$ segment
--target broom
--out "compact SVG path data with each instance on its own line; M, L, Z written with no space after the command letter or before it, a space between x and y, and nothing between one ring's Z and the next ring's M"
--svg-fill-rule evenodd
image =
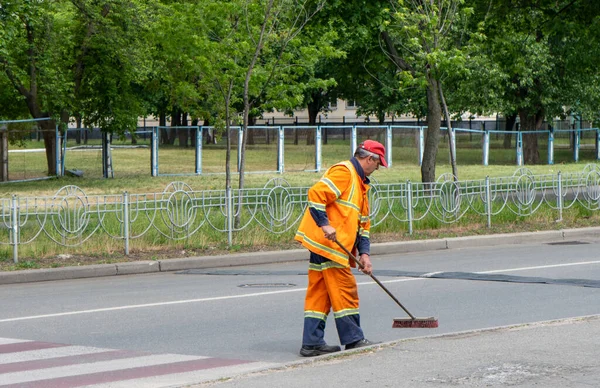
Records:
M404 311L410 318L394 318L392 328L438 328L438 321L435 317L422 318L418 318L412 315L392 293L372 274L368 275L393 299ZM335 240L336 244L344 250L360 269L365 269L361 262L336 239Z

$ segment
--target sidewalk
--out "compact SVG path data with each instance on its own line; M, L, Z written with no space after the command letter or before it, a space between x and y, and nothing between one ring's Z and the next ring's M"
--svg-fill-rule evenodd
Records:
M222 267L308 260L308 256L304 248L284 251L241 253L228 255L195 257L157 261L143 261L73 267L0 272L0 284L20 283L122 275ZM462 237L427 240L420 240L372 244L371 251L372 256L411 252L450 249L530 243L541 243L567 241L571 241L579 239L600 239L600 227L591 227L576 229L566 229L547 231Z
M257 388L270 387L302 388L323 386L335 388L360 387L418 387L493 387L497 386L570 388L575 387L600 387L600 316L590 316L525 325L411 339L385 344L360 352L341 352L334 356L322 356L315 359L303 360L278 369L238 377L226 382L217 382L202 384L195 387L205 386Z

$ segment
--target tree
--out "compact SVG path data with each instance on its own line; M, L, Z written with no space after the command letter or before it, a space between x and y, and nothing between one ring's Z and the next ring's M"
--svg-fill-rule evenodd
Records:
M329 67L330 74L335 78L337 85L334 90L337 95L348 101L356 101L358 105L357 114L376 115L381 123L387 113L403 111L407 101L399 93L396 76L396 67L385 56L380 46L380 27L383 22L382 15L382 1L376 2L336 2L327 16L331 18L339 37L336 43L346 54L341 58L335 58Z
M140 26L145 24L139 20L146 14L138 1L102 2L81 0L37 2L16 0L3 2L0 8L0 18L3 27L0 43L0 67L2 74L23 98L30 115L34 118L51 118L41 122L49 174L57 174L55 163L56 152L55 127L59 122L63 131L71 116L82 117L87 124L101 126L104 130L114 133L122 133L135 127L139 112L132 88L132 83L143 82L144 69L137 60L142 51L134 45L140 35Z
M46 156L49 176L56 174L55 157L56 153L55 130L55 121L61 113L51 111L51 106L66 100L67 96L63 95L68 80L64 73L52 70L55 60L59 60L59 49L52 42L61 40L55 27L54 18L57 12L56 4L48 2L35 3L17 1L3 2L0 11L0 19L2 23L2 39L0 39L0 65L3 74L14 89L23 97L23 101L32 117L37 119L53 117L53 121L40 121L46 150Z
M381 36L386 48L386 54L398 69L401 86L401 90L410 92L412 88L425 93L426 99L428 128L426 132L424 154L421 170L422 182L433 182L435 178L436 158L439 147L442 106L440 97L443 80L447 74L462 71L469 49L461 39L468 16L472 13L472 9L464 6L464 0L401 0L392 3L391 9L386 10L388 19L384 23Z
M249 0L245 5L245 15L247 26L247 41L252 42L249 46L252 50L246 57L248 61L242 64L245 71L242 100L243 104L242 123L243 132L239 181L239 187L244 188L245 155L248 133L248 119L250 111L264 95L271 100L278 99L280 104L285 105L291 96L297 100L302 90L292 88L305 69L314 67L320 57L327 55L330 38L326 35L315 40L305 41L310 35L302 34L303 30L311 20L324 6L324 2L319 0L315 3L307 0L268 0L263 4L258 5L256 1ZM276 84L292 86L288 88L275 88ZM257 11L254 15L250 11Z
M304 102L308 107L310 124L315 124L317 115L321 112L327 112L329 104L340 98L350 101L359 101L359 109L356 113L369 115L373 113L381 118L388 112L392 112L405 105L398 95L395 77L395 67L384 57L379 45L379 26L382 22L381 13L381 2L350 2L337 0L328 2L324 8L315 18L315 22L309 29L320 31L326 28L333 29L337 38L332 42L340 54L321 59L315 67L314 82L309 82Z
M201 52L206 48L200 43L203 32L204 21L200 16L204 14L198 11L202 5L195 2L186 2L165 0L153 4L153 13L155 17L154 27L150 32L148 51L152 53L151 68L149 74L149 81L144 86L144 91L147 107L147 113L159 117L161 129L160 144L173 144L178 134L180 146L186 146L188 139L188 130L165 129L168 116L171 120L171 126L177 126L185 124L184 118L189 118L191 122L197 124L199 120L208 120L211 114L211 109L199 87L199 72L195 57L208 54Z
M24 102L24 98L13 86L6 77L0 77L0 120L10 120L25 119L30 117L27 106ZM0 39L2 39L1 35Z
M84 0L71 0L76 9L73 20L75 30L73 34L78 53L75 57L74 64L75 70L74 75L75 114L81 115L86 126L97 126L109 134L121 135L128 131L134 132L139 117L143 115L142 99L138 92L139 86L146 82L151 60L147 54L148 40L148 30L151 26L149 10L142 2L131 1L98 3Z
M303 40L302 31L314 14L320 10L323 4L319 2L292 0L267 0L263 1L235 0L226 2L214 0L169 4L177 19L172 19L168 29L182 40L178 48L179 88L188 99L203 97L211 112L217 115L216 124L223 127L227 135L226 174L226 189L231 188L230 169L231 150L230 127L240 112L243 133L239 166L239 188L244 187L245 157L248 128L251 112L272 107L285 109L297 106L301 100L303 89L300 82L302 75L309 71L320 57L327 54L328 36L320 36L315 40Z
M565 0L514 0L499 2L479 1L477 14L482 15L481 26L488 38L481 46L481 53L485 55L487 65L478 74L479 84L484 85L482 89L490 91L488 103L510 117L515 114L519 117L521 130L529 132L524 135L524 161L531 164L540 162L536 131L540 129L544 120L551 120L556 117L563 117L571 113L583 114L589 118L594 118L598 113L599 86L595 63L599 60L599 27L600 3Z

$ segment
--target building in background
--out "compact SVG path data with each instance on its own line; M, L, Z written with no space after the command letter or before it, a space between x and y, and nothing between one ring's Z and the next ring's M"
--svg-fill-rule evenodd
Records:
M328 111L319 113L316 120L317 124L321 124L368 123L376 124L379 121L375 115L367 116L357 114L358 108L356 101L348 101L337 99L336 103L331 103L328 108ZM294 124L307 124L309 121L308 109L296 109L292 117L284 112L277 111L271 112L264 112L261 118L257 120L257 124L277 125ZM388 115L385 122L391 122L400 118L394 117Z

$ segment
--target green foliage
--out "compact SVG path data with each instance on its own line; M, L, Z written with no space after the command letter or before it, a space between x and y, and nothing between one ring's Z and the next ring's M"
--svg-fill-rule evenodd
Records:
M411 114L420 118L433 115L426 94L436 82L443 86L451 115L495 113L520 114L522 127L538 125L542 119L574 115L591 120L600 119L600 75L596 70L600 57L600 1L544 0L533 1L445 0L302 1L292 0L165 0L152 2L133 0L100 2L88 0L61 0L41 2L6 0L0 6L0 118L50 117L57 120L80 119L85 126L97 126L117 135L134 128L139 116L155 115L167 120L185 113L191 120L206 120L223 130L232 123L246 125L248 120L272 109L289 112L308 103L313 114L326 111L329 103L340 97L358 102L358 114L376 115L381 121L386 113ZM438 152L434 146L425 152ZM436 124L437 116L428 118Z
M35 118L46 116L57 117L67 115L81 117L87 126L100 126L106 131L119 134L134 128L141 113L139 99L135 93L135 84L144 83L147 63L144 41L147 11L142 2L132 0L99 4L90 0L42 2L16 1L3 2L0 13L3 28L0 43L0 63L3 74L0 84L10 83L12 89L20 94L20 104L27 100L30 114ZM13 110L9 100L0 97L1 107Z
M54 18L60 5L56 2L46 2L34 3L27 1L9 1L3 3L0 9L0 19L2 23L0 46L0 68L10 86L24 98L31 87L39 87L41 111L48 110L54 102L60 101L64 102L68 101L70 96L65 94L65 85L67 78L64 71L53 63L60 55L63 40L58 35L57 22ZM2 99L2 106L7 103ZM30 80L30 76L36 77Z
M0 120L15 120L28 118L29 114L26 106L24 97L18 93L6 77L2 77L0 73ZM2 40L1 36L0 40Z
M13 267L15 268L13 269L33 269L40 268L40 265L34 261L32 260L26 260L28 261L24 261L16 263Z
M478 63L470 67L473 73L462 95L466 106L475 105L479 108L471 111L499 111L507 113L520 112L526 116L540 114L546 118L563 117L571 112L583 113L586 118L596 119L598 108L598 77L591 64L599 59L598 39L600 7L597 2L552 1L548 0L539 1L536 7L531 6L530 1L498 2L492 4L486 1L477 1L475 6L477 23L472 23L472 28L482 32L487 38L478 42L479 52L485 57L480 57ZM467 98L468 92L486 90L485 99Z

